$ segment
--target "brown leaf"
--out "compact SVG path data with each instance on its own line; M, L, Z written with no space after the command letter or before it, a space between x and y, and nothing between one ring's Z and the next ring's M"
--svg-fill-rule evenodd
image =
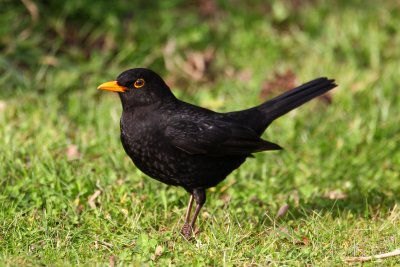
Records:
M252 74L251 70L247 69L243 70L238 73L238 77L241 82L249 82L252 78Z
M301 239L303 244L307 246L310 244L310 240L305 236L304 235Z
M217 4L215 0L198 0L196 4L197 4L199 11L200 15L204 16L205 17L211 17L217 14L219 10L219 9Z
M163 247L159 245L156 247L156 248L154 253L151 258L153 261L157 259L156 258L161 256L162 255Z
M224 75L228 78L232 78L234 77L236 72L235 73L235 69L231 66L228 66L224 68Z
M293 243L295 244L293 245L308 246L310 244L310 240L307 238L309 237L303 236L302 235L301 239L296 239Z
M109 267L114 267L115 265L115 255L111 255L109 258Z
M66 153L67 157L67 158L69 161L74 160L80 158L81 155L79 151L78 152L78 148L77 145L71 144L73 145L68 146L67 149Z
M278 94L291 89L295 87L296 85L296 76L293 71L289 70L286 71L286 72L282 74L275 72L272 80L268 80L263 83L260 95L260 98L265 99L270 96L273 95Z
M263 83L262 88L260 94L260 98L264 100L265 99L274 95L277 95L294 88L299 85L297 83L297 78L292 70L287 70L286 72L281 74L276 72L274 73L274 77L272 80L268 80ZM332 104L332 96L329 92L316 98L318 99L326 104Z
M260 207L264 205L264 202L256 196L252 196L250 199L251 202L256 204L256 205L260 206Z
M320 100L326 104L331 104L332 102L332 97L331 93L328 92L318 97L319 101Z
M291 0L286 2L285 3L289 6L290 6L296 10L300 9L308 5L314 4L315 0Z
M338 190L333 190L335 191L331 191L324 194L324 198L330 199L333 200L342 200L347 198L348 196L347 194L343 192Z
M140 195L140 200L142 201L146 201L148 197L148 195L144 194L142 195Z
M155 254L157 256L161 256L163 249L163 247L159 245L156 247Z
M289 210L289 206L290 207L288 204L284 204L284 205L280 207L276 216L276 218L280 218L286 215L288 210Z
M84 206L81 204L80 204L76 207L76 211L78 215L81 214L84 209Z
M280 227L278 233L280 234L284 234L285 236L289 235L289 230L285 227Z
M208 48L203 51L191 51L186 53L186 60L181 66L183 71L194 80L198 81L204 78L205 73L214 58L214 52L215 52L213 48Z
M229 203L231 199L231 196L227 193L225 193L221 195L220 198L224 203L224 206L227 206Z

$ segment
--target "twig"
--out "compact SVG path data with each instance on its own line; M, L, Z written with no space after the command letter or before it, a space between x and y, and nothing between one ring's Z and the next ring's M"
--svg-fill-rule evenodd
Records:
M101 191L100 190L96 190L93 195L89 197L88 202L89 206L93 209L96 209L95 199L101 194Z
M350 262L363 262L372 260L377 259L381 259L400 255L400 249L397 249L391 252L371 256L357 257L347 257L345 260L345 261Z

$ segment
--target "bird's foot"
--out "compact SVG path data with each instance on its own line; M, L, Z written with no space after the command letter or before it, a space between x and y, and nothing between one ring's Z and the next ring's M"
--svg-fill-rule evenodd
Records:
M191 240L193 237L193 230L190 224L186 223L185 223L182 228L181 230L181 234L183 235L186 240Z

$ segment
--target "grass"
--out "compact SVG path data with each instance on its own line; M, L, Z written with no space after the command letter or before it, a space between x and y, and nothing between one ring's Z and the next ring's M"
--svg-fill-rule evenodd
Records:
M400 148L399 85L400 8L395 1L339 1L332 3L321 1L251 1L244 5L234 1L207 1L209 6L175 0L149 3L99 2L95 5L73 0L62 4L7 1L0 20L0 163L0 261L4 266L67 265L187 265L227 265L320 266L345 265L345 257L372 255L391 251L400 247ZM333 92L331 105L316 100L281 118L269 128L264 137L283 146L284 152L258 153L217 187L208 191L208 200L198 223L200 232L194 242L186 242L179 234L188 197L182 189L163 185L147 177L134 167L123 151L119 139L120 102L114 94L96 92L96 85L116 77L124 69L145 65L162 74L179 97L189 102L221 111L239 110L262 102L259 96L263 84L276 80L275 73L294 72L297 84L319 76L334 77L340 86ZM398 265L400 258L394 257L365 265ZM192 66L196 56L207 63L204 72ZM275 218L279 208L287 203L290 207L286 216ZM88 200L97 190L101 193L91 204Z

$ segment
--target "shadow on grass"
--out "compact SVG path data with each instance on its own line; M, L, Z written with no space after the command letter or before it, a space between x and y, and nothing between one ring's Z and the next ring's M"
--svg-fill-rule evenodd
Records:
M290 203L291 208L286 216L282 217L283 221L294 219L299 219L309 217L312 213L324 214L328 213L335 218L350 214L360 217L367 218L373 218L382 216L392 210L394 206L400 203L400 191L383 192L378 190L372 190L367 193L357 192L349 192L345 198L341 199L331 199L324 197L316 197L309 201L300 201L298 207L292 208L294 203Z

